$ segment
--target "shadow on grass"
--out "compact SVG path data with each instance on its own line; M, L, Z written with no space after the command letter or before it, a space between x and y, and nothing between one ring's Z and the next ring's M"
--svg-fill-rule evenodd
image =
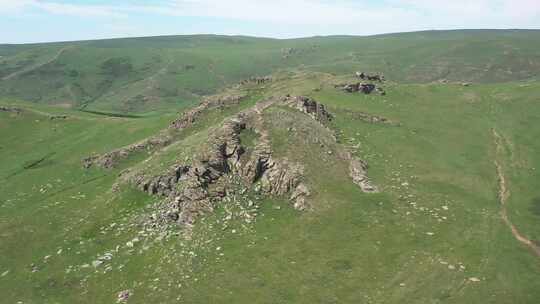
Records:
M537 216L540 216L540 197L536 197L531 200L531 205L529 209L531 212L532 213Z

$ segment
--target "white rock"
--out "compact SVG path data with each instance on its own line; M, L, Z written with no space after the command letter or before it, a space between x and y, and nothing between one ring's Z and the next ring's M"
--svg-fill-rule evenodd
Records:
M103 261L99 260L96 260L92 262L92 266L96 268L100 266L102 263L103 265Z
M469 281L474 282L478 282L482 281L478 278L476 277L473 277L469 278Z

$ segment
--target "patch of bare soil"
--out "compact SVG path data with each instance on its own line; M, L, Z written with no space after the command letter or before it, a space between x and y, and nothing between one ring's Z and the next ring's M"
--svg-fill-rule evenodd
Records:
M502 162L499 158L499 154L503 149L503 139L501 135L497 133L494 128L492 131L496 148L496 153L494 162L496 169L498 178L499 186L498 194L499 200L501 204L501 218L510 229L514 238L531 249L535 254L536 256L540 257L540 247L532 241L523 235L511 221L508 217L507 208L507 202L510 196L510 192L504 173Z

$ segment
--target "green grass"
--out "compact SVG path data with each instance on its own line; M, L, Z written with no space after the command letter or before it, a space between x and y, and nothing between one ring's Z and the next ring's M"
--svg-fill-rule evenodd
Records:
M238 37L163 37L74 43L58 60L71 67L81 51L88 55L77 63L89 88L103 76L89 68L100 69L98 62L123 56L131 57L134 75L115 77L103 96L91 95L84 112L58 104L56 92L48 91L48 79L37 80L24 75L0 84L0 88L23 85L22 80L34 79L28 90L48 95L38 102L11 98L3 90L1 104L24 108L22 114L0 113L0 276L0 303L112 303L120 290L131 289L134 293L128 303L414 303L536 303L539 297L540 265L537 258L513 236L500 217L492 131L494 127L505 139L504 168L511 194L507 204L509 218L526 237L540 242L539 172L540 164L538 137L540 83L532 78L535 68L518 64L524 58L535 60L536 31L432 32L360 38L334 37L287 40L273 40ZM295 212L285 197L263 197L251 192L233 202L224 202L197 223L192 239L146 237L138 218L151 212L158 200L123 184L117 192L111 190L122 169L157 174L174 163L193 157L223 120L267 97L289 94L309 96L324 104L335 117L327 129L288 107L272 106L263 112L275 155L305 164L305 182L310 188L313 211ZM152 74L165 66L171 60L165 75L157 75L156 84L208 93L257 71L262 75L286 64L290 69L277 72L274 83L251 87L248 98L235 107L205 111L195 125L176 134L174 143L149 155L142 153L123 162L117 170L83 169L81 159L93 153L103 153L158 133L198 98L161 97L156 104L127 107L121 100L146 90ZM333 84L352 80L346 73L335 76L324 72L343 73L358 69L384 71L391 82L385 85L387 96L347 94L334 88ZM331 137L369 163L369 176L382 193L365 194L349 180L347 162L335 156L340 148ZM256 222L249 224L236 215L225 228L222 220L228 211L246 207L250 199L260 206ZM31 56L38 46L0 47L0 53L10 58ZM469 85L428 83L442 75L441 64L452 68L443 78L486 82ZM392 124L370 123L354 118L355 111L389 118ZM248 129L240 135L243 143L252 148L258 136ZM284 61L280 48L291 45L303 50ZM46 60L65 45L48 45L40 60ZM114 257L95 269L91 263L108 251ZM207 78L199 67L212 63L216 78ZM511 66L520 71L509 76L499 72ZM518 58L503 54L506 49L526 56ZM493 63L492 70L478 73L481 66ZM391 58L400 64L385 66L386 58ZM182 66L196 62L195 69L185 70ZM67 115L66 119L50 120L53 115ZM152 59L156 51L165 59ZM126 243L138 237L132 248ZM291 69L305 63L305 69Z
M253 76L261 76L282 70L297 69L343 74L359 70L384 73L388 79L401 82L424 83L446 79L451 81L500 82L536 78L540 69L540 57L536 51L540 46L539 31L497 30L457 31L423 32L365 37L340 36L282 40L244 37L207 36L177 36L138 38L13 46L0 46L0 76L17 73L15 77L0 82L0 95L24 99L39 103L56 104L108 112L141 112L172 109L193 105L200 96L213 93L224 87ZM283 49L295 49L292 55L284 57Z

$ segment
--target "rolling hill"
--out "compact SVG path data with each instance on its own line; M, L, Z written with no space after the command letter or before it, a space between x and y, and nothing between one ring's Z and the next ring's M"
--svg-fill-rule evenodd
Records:
M0 45L0 268L0 303L371 303L536 303L540 297L540 189L539 102L540 32L520 30L471 30L465 31L422 32L363 37L336 36L285 40L245 37L199 36L154 37L28 45ZM385 75L385 81L368 81L376 87L369 95L349 89L361 81L355 71Z
M427 83L441 80L488 83L521 80L536 77L540 69L540 59L536 50L540 47L540 33L536 31L483 31L468 31L425 32L364 37L323 37L283 40L242 37L210 36L179 36L138 38L14 46L0 46L0 96L18 98L34 102L103 111L123 112L145 112L193 105L202 96L215 93L221 89L253 76L264 76L280 70L300 69L310 71L344 74L361 69L382 72L395 82Z

